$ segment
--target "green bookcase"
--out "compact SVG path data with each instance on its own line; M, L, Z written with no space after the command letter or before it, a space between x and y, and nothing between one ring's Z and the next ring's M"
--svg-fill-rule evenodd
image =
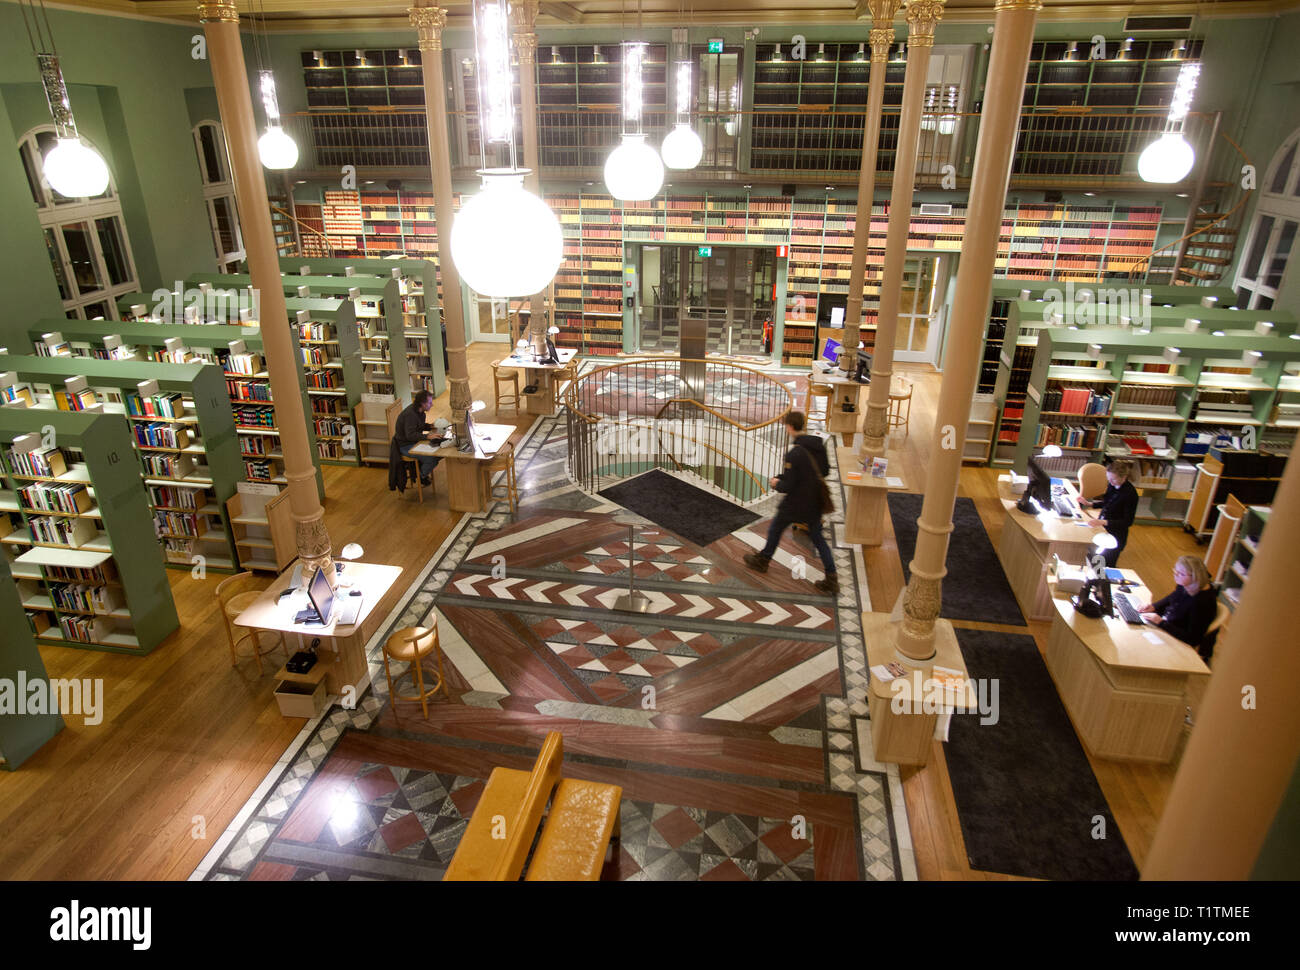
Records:
M349 300L286 297L286 306L291 322L297 330L299 352L309 399L317 452L321 461L330 464L359 465L359 455L356 433L350 417L363 392L363 366L354 303Z
M22 521L0 541L13 553L9 567L16 581L23 607L34 618L38 641L121 653L148 654L180 626L139 468L134 459L134 438L122 415L6 407L0 409L0 465L5 479L0 506ZM29 485L84 484L90 502L75 515L35 510L21 500L19 490ZM11 448L27 435L60 448L67 470L54 478L16 472ZM62 593L78 580L104 590L106 604L91 610L76 610L59 605ZM73 526L79 534L69 542L43 541L34 530L34 519L54 519ZM82 628L76 637L68 632L73 625ZM80 571L74 581L68 570Z
M1234 611L1237 607L1260 543L1271 513L1270 506L1251 505L1246 507L1238 531L1236 540L1221 581L1220 599Z
M0 643L0 678L8 681L21 691L20 678L28 684L40 680L48 681L48 676L20 598L19 588L12 575L7 557L0 554L0 621L6 632ZM48 711L44 713L0 713L0 769L15 770L63 728L62 716ZM4 527L5 514L0 512L0 528Z
M209 569L233 571L238 563L225 504L245 475L237 435L223 375L216 365L97 360L80 357L0 356L0 371L14 372L24 383L58 386L69 377L84 376L92 389L105 391L120 399L103 403L104 412L122 414L130 424L151 510L158 525L159 539L168 566L190 570L194 555L203 555ZM186 409L181 417L131 415L125 401L142 381L157 381L160 394L181 393ZM135 430L161 424L189 439L181 449L143 442ZM164 475L146 463L159 456L186 462L181 474Z

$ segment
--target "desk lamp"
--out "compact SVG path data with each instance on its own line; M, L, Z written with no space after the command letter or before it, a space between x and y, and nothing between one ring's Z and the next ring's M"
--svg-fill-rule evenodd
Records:
M516 355L521 358L523 357L529 345L528 340L522 337L516 342Z
M1052 444L1054 445L1047 445L1041 452L1040 457L1053 458L1057 458L1062 456L1062 450L1059 446Z
M353 542L344 546L340 553L341 558L350 562L359 559L364 553L363 547L357 543ZM343 563L337 564L340 575L340 584L345 587L351 587L354 582L351 572L345 568Z

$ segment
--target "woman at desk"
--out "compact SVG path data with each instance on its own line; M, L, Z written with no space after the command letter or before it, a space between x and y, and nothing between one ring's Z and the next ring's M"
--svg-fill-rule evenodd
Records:
M411 405L401 412L395 423L394 442L402 456L408 456L412 447L427 440L434 430L426 421L426 414L432 407L434 398L429 390L421 390L415 394ZM434 456L416 455L419 461L421 481L424 485L430 484L433 471L440 459Z
M1102 497L1091 500L1081 497L1079 503L1081 507L1098 507L1097 528L1105 528L1117 541L1115 548L1104 551L1104 557L1108 567L1115 567L1120 553L1126 545L1128 532L1136 516L1138 497L1136 490L1129 480L1132 469L1132 461L1116 460L1107 469L1108 488Z
M1173 568L1173 575L1176 585L1171 594L1139 610L1143 619L1199 650L1217 613L1217 596L1207 567L1199 557L1185 555L1178 558Z

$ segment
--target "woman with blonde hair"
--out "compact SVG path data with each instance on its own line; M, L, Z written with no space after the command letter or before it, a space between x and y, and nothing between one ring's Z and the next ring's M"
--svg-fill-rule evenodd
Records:
M1173 568L1173 575L1176 586L1170 594L1140 610L1143 620L1168 632L1183 642L1199 649L1217 613L1217 594L1205 563L1199 557L1184 555L1177 559Z
M1080 498L1080 507L1098 506L1098 517L1093 524L1097 528L1103 528L1117 539L1116 547L1105 551L1104 556L1108 567L1115 567L1120 553L1126 545L1128 532L1136 516L1138 501L1137 491L1129 480L1132 472L1132 461L1115 460L1106 469L1108 487L1103 496L1089 500Z

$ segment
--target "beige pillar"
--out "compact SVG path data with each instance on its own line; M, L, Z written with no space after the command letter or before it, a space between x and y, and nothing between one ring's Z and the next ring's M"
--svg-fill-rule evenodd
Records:
M948 330L945 371L941 385L915 552L903 601L903 619L898 629L896 652L913 663L930 659L934 652L935 623L940 611L940 584L947 571L945 564L970 405L977 383L981 343L1013 154L1034 27L1043 0L996 0L995 27L974 165L962 253Z
M1288 606L1295 597L1295 580L1300 571L1300 464L1289 461L1273 502L1272 511L1233 618L1215 647L1213 674L1143 869L1144 880L1248 880L1285 794L1300 753L1300 712L1291 689L1300 673L1294 617Z
M908 29L906 70L892 188L868 406L864 427L863 455L884 456L887 434L887 413L903 274L909 231L923 101L935 27L943 12L943 0L908 0L906 11Z
M540 198L540 156L538 136L538 113L536 97L536 61L537 37L534 29L540 0L514 0L510 6L513 41L518 58L520 75L520 107L524 146L523 166L530 170L524 185ZM544 291L531 296L529 336L530 340L544 337L547 324L544 317L545 295Z
M294 353L263 170L257 147L258 137L238 24L239 17L233 0L213 0L198 4L232 170L232 176L252 285L259 295L261 337L274 400L297 551L306 566L332 569L331 548L317 489L316 471L309 448L300 380L301 363Z
M893 20L902 0L867 0L872 17L872 28L869 33L871 55L867 106L864 121L864 131L851 272L845 320L846 327L860 327L863 320L863 292L870 235L871 210L873 202L883 99L888 57L894 38Z
M421 0L417 6L408 10L412 25L417 28L425 94L431 177L433 183L440 269L443 292L442 319L445 323L449 367L448 382L452 419L458 434L463 433L464 414L471 404L460 277L451 257L450 239L454 216L450 161L450 152L442 55L442 34L447 18L446 11Z

